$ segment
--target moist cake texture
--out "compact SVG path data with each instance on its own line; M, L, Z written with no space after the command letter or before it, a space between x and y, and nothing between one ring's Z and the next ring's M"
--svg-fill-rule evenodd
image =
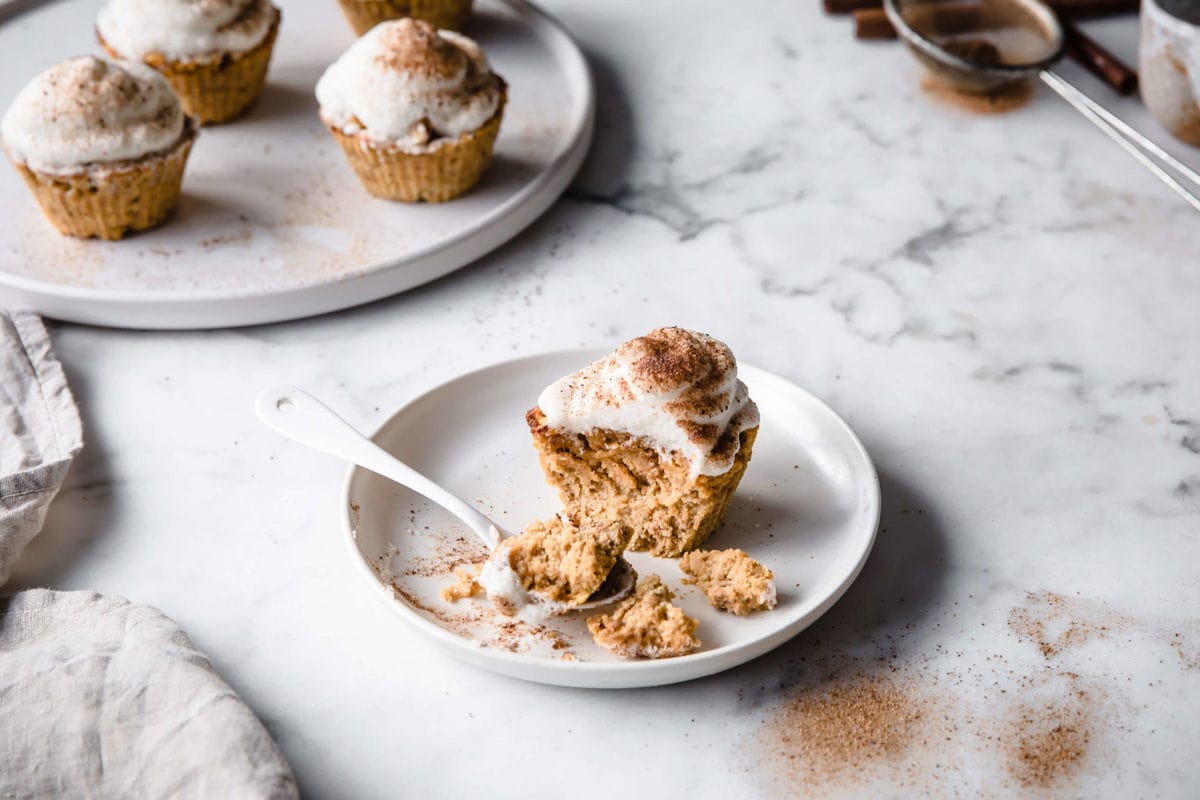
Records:
M767 610L776 607L777 597L772 571L753 559L741 549L697 550L686 554L679 560L679 565L685 576L683 583L697 586L717 609L739 615L745 615L754 611Z
M632 596L623 601L609 614L600 614L588 618L587 623L596 643L607 650L623 658L664 658L684 655L699 648L702 644L695 634L697 620L688 616L671 602L675 597L657 575L651 574L641 580Z
M515 593L533 594L540 600L571 606L583 604L602 585L628 544L632 533L630 528L618 522L606 522L600 525L578 527L568 519L556 517L549 520L534 522L519 535L502 541L484 567L480 580L495 605L506 613L515 613L522 603Z
M698 546L719 526L750 459L759 423L758 410L737 375L736 362L728 347L708 336L679 328L662 328L623 344L610 355L550 385L526 417L546 479L558 492L566 515L577 523L616 519L634 529L629 548L672 558Z

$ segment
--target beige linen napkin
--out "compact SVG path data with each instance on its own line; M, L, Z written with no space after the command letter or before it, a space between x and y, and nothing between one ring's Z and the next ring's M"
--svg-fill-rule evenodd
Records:
M76 406L44 326L38 316L29 312L0 312L0 587L6 582L20 553L42 527L48 505L60 488L70 463L82 446L81 424Z
M290 800L299 796L289 767L267 731L173 621L156 610L91 592L58 592L36 588L0 601L0 798L145 798Z
M58 592L36 588L0 600L0 800L37 798L229 798L233 800L289 800L298 796L291 770L265 728L173 622L156 610L91 592ZM0 588L7 581L22 550L41 528L48 508L82 443L81 424L75 403L41 320L31 312L0 312Z

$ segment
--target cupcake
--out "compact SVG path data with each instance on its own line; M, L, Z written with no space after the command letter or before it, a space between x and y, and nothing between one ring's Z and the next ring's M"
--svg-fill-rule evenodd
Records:
M670 326L626 342L605 357L549 385L526 417L546 480L558 491L566 516L577 525L597 526L611 519L629 525L635 531L628 548L674 559L699 546L720 525L750 460L759 425L759 411L737 373L736 360L727 345L705 334Z
M357 35L361 36L380 22L408 17L424 21L439 29L462 30L470 18L473 0L338 0L343 12Z
M171 88L159 74L143 64L86 56L63 61L36 77L18 94L0 122L0 134L9 156L39 202L43 212L59 231L70 236L118 239L129 232L150 228L162 222L177 205L185 164L197 131L196 121L187 117Z
M506 83L491 70L479 46L467 37L448 31L439 31L424 22L408 18L379 24L359 39L323 73L315 88L321 116L368 192L378 197L409 202L443 202L454 198L474 187L489 164L506 98Z
M109 0L98 16L96 26L97 36L106 53L115 58L140 60L162 73L179 97L186 112L206 124L227 121L245 112L262 91L280 19L280 12L267 0Z

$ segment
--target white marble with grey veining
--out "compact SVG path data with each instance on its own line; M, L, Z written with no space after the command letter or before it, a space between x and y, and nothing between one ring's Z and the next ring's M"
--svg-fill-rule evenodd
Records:
M935 103L920 88L920 72L896 44L855 44L847 21L823 18L816 2L678 3L547 1L591 55L602 94L595 152L578 185L535 226L478 264L422 289L360 309L295 324L209 333L133 333L55 325L54 340L82 406L88 441L41 537L18 568L18 584L95 589L157 606L180 622L278 737L308 797L548 796L595 772L572 796L750 797L755 796L919 796L1196 797L1200 781L1195 745L1200 710L1200 413L1199 218L1134 163L1047 92L1008 116L980 118ZM368 429L420 391L470 368L551 348L608 345L670 322L705 330L729 342L740 358L789 377L828 401L854 425L878 464L884 487L883 531L869 565L844 600L804 635L756 662L713 678L654 690L603 692L556 689L505 679L455 663L407 628L362 583L339 538L340 464L281 440L255 422L250 404L258 388L287 380L310 388ZM906 738L861 769L830 777L797 772L767 733L781 706L833 669L889 679L955 724L947 736ZM1087 746L1042 785L1023 783L1007 723L1024 708L1070 704ZM1047 654L1008 623L1024 618L1046 621Z

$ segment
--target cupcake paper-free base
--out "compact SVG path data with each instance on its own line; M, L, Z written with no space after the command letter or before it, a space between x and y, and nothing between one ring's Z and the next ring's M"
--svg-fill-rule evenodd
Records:
M155 227L168 218L178 204L184 170L195 136L193 128L178 145L168 153L131 161L88 168L76 173L58 174L36 171L23 164L16 165L48 220L63 234L83 238L119 239L130 233Z
M477 130L460 136L426 152L411 153L394 146L376 144L363 135L348 135L336 128L329 128L360 180L369 193L376 197L406 202L445 202L460 196L477 184L490 162L503 111L503 101L492 118Z
M322 75L314 88L322 118L366 189L376 197L409 202L444 202L464 194L478 182L490 162L503 115L507 86L504 80L492 71L485 54L476 42L461 34L436 28L424 21L407 18L380 23L352 44Z
M49 219L60 232L71 236L117 239L132 231L153 227L166 219L178 202L185 165L198 130L198 121L185 115L177 97L163 76L144 63L112 61L102 57L84 56L63 60L33 78L16 96L0 121L5 150Z

